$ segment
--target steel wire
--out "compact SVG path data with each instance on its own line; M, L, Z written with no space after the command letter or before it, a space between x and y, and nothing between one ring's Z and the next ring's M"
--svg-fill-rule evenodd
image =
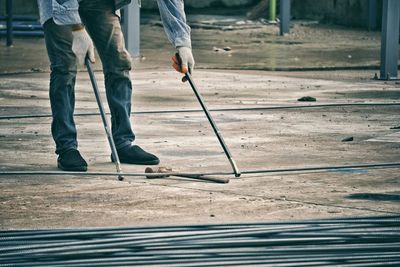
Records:
M280 173L302 172L317 171L342 170L349 169L372 168L396 168L400 166L400 162L393 162L387 163L357 164L327 166L305 167L286 168L278 169L265 169L243 170L242 175L257 174ZM29 175L54 176L117 176L121 173L115 172L79 172L57 171L0 171L0 176L25 176ZM181 172L162 173L166 176L231 176L235 174L232 172L199 172L195 173ZM161 174L155 173L142 173L124 172L123 175L127 177L156 177Z
M234 108L218 108L210 109L210 111L215 112L225 112L248 111L277 110L296 109L321 108L348 107L357 107L380 106L400 106L400 103L395 102L393 103L334 103L324 104L302 105L271 106L254 107ZM160 114L187 113L191 113L204 112L200 109L172 109L170 110L159 110L141 111L137 111L130 113L133 115ZM50 118L53 116L49 113L45 113L43 114L32 114L10 115L6 115L0 116L0 120L20 119L31 118ZM79 113L74 113L74 116L97 116L101 113L95 112L83 112Z
M23 230L0 231L0 266L201 266L254 266L258 265L289 266L395 266L400 264L400 216L382 216L380 217L342 218L336 219L256 223L173 226L126 228L67 229ZM50 243L44 244L45 239Z

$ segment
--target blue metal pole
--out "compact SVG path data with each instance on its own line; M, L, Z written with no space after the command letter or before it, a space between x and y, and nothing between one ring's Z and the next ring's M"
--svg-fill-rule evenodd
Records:
M280 35L288 34L290 31L290 13L291 5L290 0L280 0Z
M13 42L13 27L12 22L13 18L12 5L12 0L7 0L6 3L6 9L7 17L6 21L7 29L6 45L8 46L12 46Z
M125 44L127 49L133 57L140 57L140 14L141 0L135 0L130 4L124 8L123 31L124 32Z
M382 32L381 39L381 59L380 78L386 80L397 79L398 75L398 61L399 55L398 51L399 47L399 39L400 11L400 0L383 0Z
M377 0L368 0L368 29L369 31L373 31L376 30L377 25L376 23L377 17L376 10L377 4Z

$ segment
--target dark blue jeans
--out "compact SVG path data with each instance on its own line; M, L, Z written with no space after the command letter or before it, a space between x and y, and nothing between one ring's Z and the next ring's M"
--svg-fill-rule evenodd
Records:
M102 61L107 99L111 113L112 133L117 149L130 145L135 139L130 122L132 86L129 74L131 67L130 55L125 48L119 18L115 14L112 1L104 0L85 0L80 3L79 12L87 30L93 41ZM56 144L56 153L60 154L72 148L77 148L77 134L73 116L75 103L75 84L77 71L76 58L72 50L72 35L70 26L58 25L51 19L44 24L45 40L51 65L50 86L50 99L53 119L51 128L53 137Z

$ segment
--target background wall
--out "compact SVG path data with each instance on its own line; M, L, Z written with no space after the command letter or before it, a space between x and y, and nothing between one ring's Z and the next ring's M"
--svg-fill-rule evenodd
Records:
M302 19L312 19L319 20L323 22L332 23L341 25L362 27L366 25L368 16L368 0L323 0L319 1L311 0L292 0L292 14L293 18ZM381 12L382 0L377 0L377 23L379 23L381 16Z
M13 9L15 13L15 14L22 15L37 15L38 17L37 5L37 1L35 0L13 0ZM6 1L4 0L0 0L0 15L4 15L5 13L5 5Z

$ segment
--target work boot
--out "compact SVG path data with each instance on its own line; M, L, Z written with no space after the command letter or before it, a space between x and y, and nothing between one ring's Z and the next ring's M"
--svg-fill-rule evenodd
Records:
M158 158L154 155L145 151L137 145L132 145L134 146L128 146L118 150L118 155L121 163L135 164L140 165L156 165L160 162ZM116 162L115 161L111 154L111 158L112 162Z
M65 171L87 171L87 163L83 158L77 149L71 149L59 155L57 162L58 164L58 168Z

